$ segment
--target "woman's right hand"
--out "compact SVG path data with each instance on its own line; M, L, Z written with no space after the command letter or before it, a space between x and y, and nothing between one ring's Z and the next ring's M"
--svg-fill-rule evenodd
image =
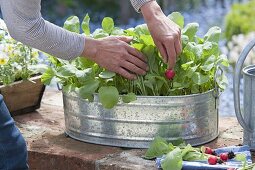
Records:
M148 70L148 66L146 62L146 57L140 52L134 48L127 44L133 40L129 37L119 36L121 37L115 36L117 37L108 37L100 39L96 39L86 38L85 47L84 51L83 51L82 55L95 62L102 67L110 71L115 72L126 78L131 79L136 79L136 75L145 75Z

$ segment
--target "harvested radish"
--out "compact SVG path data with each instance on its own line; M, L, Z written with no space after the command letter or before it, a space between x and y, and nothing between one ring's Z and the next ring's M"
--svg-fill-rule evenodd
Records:
M227 161L229 158L228 157L228 153L221 153L220 155L220 159L223 161Z
M214 165L217 164L218 160L219 159L215 156L211 156L208 158L208 162L210 165Z
M214 155L212 154L214 153L213 149L212 149L209 147L205 147L205 153L208 154Z

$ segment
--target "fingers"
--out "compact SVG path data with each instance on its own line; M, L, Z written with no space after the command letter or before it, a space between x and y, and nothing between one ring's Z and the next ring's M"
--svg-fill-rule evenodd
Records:
M158 48L162 57L163 57L163 60L166 64L168 61L168 57L165 47L163 46L164 45L159 42L157 42L156 45Z
M177 56L181 54L182 50L182 47L179 34L176 33L175 35L167 36L161 41L163 43L157 43L157 46L162 56L165 63L168 63L168 67L171 69L173 69L176 62L176 60Z
M147 71L148 71L148 67L146 63L147 62L147 58L140 52L127 44L126 43L125 47L128 53L124 56L126 56L125 59L131 63L135 66L136 66L136 68L132 67L131 66L130 64L127 64L124 62L125 65L124 67L130 71L140 75L144 75L146 70ZM132 38L122 36L124 37L117 37L118 39L123 41L126 42L130 41L130 38L132 41ZM125 67L126 66L128 66L130 67Z
M168 59L168 67L169 69L173 69L176 62L176 52L174 43L176 42L170 41L169 40L168 47L169 48L166 48Z
M120 65L127 70L129 70L129 71L138 75L145 75L146 73L146 71L142 69L139 67L138 67L134 64L130 62L126 61L127 62L124 62Z
M132 80L136 79L136 75L131 73L123 68L120 67L117 72L117 73L126 78Z
M148 67L146 63L138 58L137 56L132 55L128 53L127 53L124 58L126 59L124 60L120 63L120 67L122 68L129 73L128 75L125 71L125 75L122 75L125 77L129 79L131 78L131 75L145 75L146 73L147 70L148 72ZM124 72L122 69L122 74L124 74ZM136 79L136 76L135 77ZM132 78L133 80L133 77Z
M127 43L129 43L134 39L132 37L124 36L113 36L116 38Z
M140 52L136 49L130 46L127 46L127 49L130 54L138 58L144 62L147 62L147 58Z
M134 48L128 45L126 45L127 51L128 52L125 56L125 58L127 62L123 62L122 65L124 67L132 72L137 74L142 75L146 74L146 71L149 69L147 63L146 64L147 60L146 57L140 52Z
M145 75L148 68L146 61L147 60L145 56L140 52L128 44L132 39L131 37L119 36L111 36L113 37L109 37L102 39L101 43L104 45L101 45L97 53L98 59L96 56L97 62L101 66L107 69L107 70L115 72L128 79L135 79L137 74L138 75Z
M175 41L175 45L177 56L181 54L182 50L182 46L181 37L181 31L179 28L178 36L179 34L178 39L179 40Z

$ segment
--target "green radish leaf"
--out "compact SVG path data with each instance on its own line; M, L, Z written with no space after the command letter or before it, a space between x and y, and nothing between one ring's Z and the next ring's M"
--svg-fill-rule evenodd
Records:
M112 78L116 76L116 73L108 71L102 71L99 75L100 78L104 79L108 79Z
M136 36L135 29L133 28L129 28L126 30L124 30L125 35L128 36Z
M190 41L194 41L194 38L198 30L199 26L199 24L197 23L190 23L186 25L182 31L182 34L188 36L189 40Z
M203 56L209 56L213 55L218 56L220 52L219 49L218 44L213 42L205 42L205 44L203 44Z
M182 154L182 158L184 156L189 152L194 151L193 147L189 144L182 150L181 156Z
M72 65L73 65L77 68L81 70L93 67L95 64L96 63L84 57L77 57L76 59L72 61Z
M172 151L167 154L165 158L161 163L161 165L163 169L164 170L181 170L182 168L182 152L180 148L178 147L176 148Z
M55 74L54 70L50 67L49 67L41 77L41 80L43 84L48 85L50 84L52 79L54 78Z
M92 73L93 73L91 68L87 68L89 69L79 70L77 70L75 74L79 82L83 84L87 82L86 81L90 80L88 79L93 79L93 77Z
M190 66L194 64L194 61L189 61L189 62L182 64L181 67L185 70L187 70Z
M247 155L243 153L241 154L236 154L235 158L234 159L238 161L245 162L247 161L246 156Z
M153 86L156 82L156 80L154 79L148 79L150 80L145 80L144 83L144 85L152 90L154 90L154 86Z
M58 73L59 76L67 77L74 76L76 74L77 70L77 68L72 65L68 64L69 65L65 65L59 68Z
M189 42L186 46L186 50L188 50L188 51L193 53L194 54L196 58L201 58L203 53L202 45L198 45L194 42Z
M99 86L99 81L95 79L96 80L90 80L85 83L84 84L83 86L78 89L79 94L82 98L87 99L91 99L91 95L93 95L95 93Z
M189 152L184 155L183 158L184 161L195 161L202 160L200 161L205 160L207 159L201 155L203 154L199 152L198 152L194 151L196 152Z
M227 77L223 74L222 74L218 76L216 76L216 80L217 84L220 88L221 89L226 89L228 82L228 81Z
M191 93L195 94L199 93L199 86L197 85L192 85L191 89Z
M192 78L193 82L198 85L201 85L208 82L210 78L209 77L209 76L201 74L202 73L196 72L192 75L194 75Z
M82 22L82 26L81 26L83 31L85 34L86 35L90 35L91 31L90 33L90 27L89 22L90 24L90 18L88 14L87 13Z
M105 108L110 109L112 108L118 103L119 99L119 93L116 87L110 86L106 87L108 86L103 86L102 88L101 86L98 92L99 92L99 99L102 104Z
M214 67L214 63L211 63L211 64L200 66L200 68L204 71L209 71L213 69Z
M188 71L186 75L187 75L187 77L191 78L194 76L192 75L196 73L195 72L198 70L196 69L200 66L192 66L194 67L190 67L187 71Z
M171 13L169 16L168 14L168 18L174 22L181 28L185 27L184 26L184 18L181 14L181 13L178 12L175 12Z
M64 63L61 63L58 58L55 57L48 54L44 54L48 57L47 60L55 66L57 67L61 67Z
M220 39L221 31L221 29L220 28L215 26L215 27L210 28L204 37L205 41L213 42L218 43Z
M172 139L171 143L176 146L181 146L186 145L184 140L181 138L177 138L179 139L173 140Z
M140 39L143 43L144 44L147 46L155 46L153 39L150 35L142 35L141 34Z
M108 33L102 29L97 29L92 33L92 37L96 39L103 38L109 36L109 33Z
M109 17L105 17L102 22L102 26L103 30L109 34L111 34L111 33L114 29L114 23L113 19Z
M62 89L65 93L69 93L73 91L75 91L76 87L75 84L69 84L67 85L62 87Z
M178 88L182 87L182 84L177 82L173 82L173 88Z
M160 137L155 137L155 138L150 145L148 150L146 152L144 158L147 159L153 159L155 158L163 155L166 154L171 151L172 148L168 146L167 141L164 139Z
M185 48L189 41L189 37L187 35L182 35L181 37L183 50Z
M171 151L175 149L175 146L171 143L169 143L168 146L169 150Z
M131 45L131 46L140 51L143 49L144 45L145 44L135 43Z
M48 68L49 67L45 64L38 64L36 65L29 65L28 68L31 72L33 72L37 74L39 73L43 74Z
M216 65L220 65L227 68L229 67L229 62L226 55L223 54L219 56L216 62Z
M111 35L118 35L116 36L124 35L124 30L120 28L116 27L115 27L111 33Z
M143 52L145 56L147 56L148 61L149 69L151 72L158 73L158 69L159 69L157 64L156 63L156 59L154 55L155 51L153 46L145 46L142 51Z
M71 16L68 18L67 19L64 24L64 28L67 30L72 31L70 32L80 33L80 22L78 17L76 16Z
M135 34L140 35L150 35L150 34L149 30L146 24L142 24L137 26L134 28L134 30Z
M137 99L135 93L128 93L127 95L123 95L122 97L122 101L125 103L129 103L136 100Z

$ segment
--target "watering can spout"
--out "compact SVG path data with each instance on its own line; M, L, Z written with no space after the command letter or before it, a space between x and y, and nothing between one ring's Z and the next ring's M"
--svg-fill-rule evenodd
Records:
M240 88L241 70L242 72L244 62L247 57L249 53L255 45L255 39L254 39L246 46L240 55L235 68L233 85L234 91L234 101L236 117L237 117L238 121L245 131L249 133L253 133L254 130L251 128L250 124L246 122L247 118L245 119L246 114L253 114L251 113L245 113L245 111L242 115L242 112L240 108L240 95L239 90L240 92ZM246 74L246 76L252 78L250 79L254 79L255 78L254 75L250 75ZM251 93L251 89L249 89L250 87L249 88L245 88L243 89L248 89ZM251 66L248 68L255 68L255 66ZM255 100L255 97L254 99L251 100L254 100ZM246 100L250 100L250 99L248 99ZM249 107L248 105L247 107ZM244 85L245 87L245 84Z

